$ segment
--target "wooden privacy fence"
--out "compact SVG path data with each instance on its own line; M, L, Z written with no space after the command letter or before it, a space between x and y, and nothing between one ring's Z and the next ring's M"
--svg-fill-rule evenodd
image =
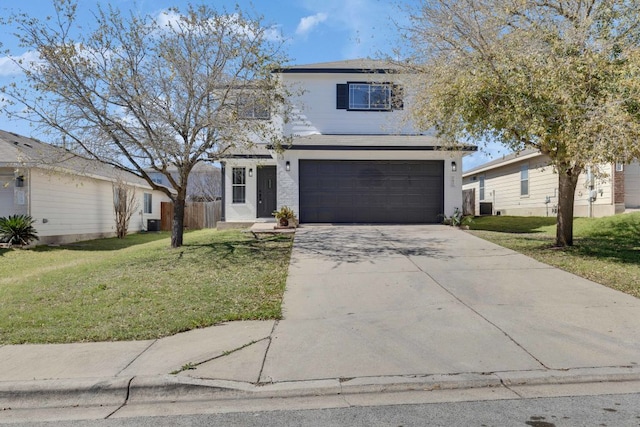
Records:
M471 215L476 216L475 209L475 188L463 190L463 215L468 216L466 215Z
M192 229L215 228L217 222L221 217L221 200L210 202L186 202L185 209L184 225L185 229ZM173 209L173 203L169 202L161 202L161 231L171 231L172 227Z

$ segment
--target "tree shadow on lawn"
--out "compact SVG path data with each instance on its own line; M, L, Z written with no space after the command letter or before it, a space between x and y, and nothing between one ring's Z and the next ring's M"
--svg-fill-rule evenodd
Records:
M224 239L213 241L209 243L188 243L182 246L183 250L198 249L205 249L207 254L216 259L234 263L241 263L246 262L246 257L255 257L267 259L271 258L275 259L279 259L281 255L285 255L290 250L292 239L292 235L274 235L258 239L254 238L250 235L244 235L240 237L234 236Z
M75 243L56 245L42 245L27 249L36 252L47 252L59 250L96 251L111 251L123 249L164 239L169 238L171 234L168 232L147 232L141 233L130 234L123 239L119 239L115 237L82 241Z
M590 257L611 259L621 263L634 264L640 264L640 216L637 221L621 221L602 223L580 238L578 238L573 250L581 255Z

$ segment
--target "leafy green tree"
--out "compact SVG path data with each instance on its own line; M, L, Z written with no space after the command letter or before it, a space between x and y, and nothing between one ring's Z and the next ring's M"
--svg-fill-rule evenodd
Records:
M405 30L411 51L412 63L420 79L413 116L423 129L435 128L440 135L451 141L484 140L498 141L513 151L534 148L548 156L559 180L559 196L556 241L557 246L572 245L574 196L579 174L590 165L606 162L630 162L640 155L640 8L633 0L422 0L418 7L411 9L411 24Z
M273 29L263 25L260 18L250 17L237 8L233 13L219 12L206 5L189 7L184 11L172 8L160 16L139 16L124 13L108 5L107 9L99 7L92 22L78 22L75 2L71 0L54 0L56 16L43 21L17 13L2 22L14 26L22 46L37 52L39 59L34 62L15 61L24 71L24 83L3 87L4 97L10 103L3 108L7 114L36 123L44 130L53 130L65 147L139 176L172 199L174 206L171 246L182 246L185 202L190 173L198 162L217 159L232 147L249 148L259 140L279 145L280 137L272 121L256 119L246 107L258 105L263 119L276 112L279 117L286 117L286 99L271 71L287 60L282 50L283 40L275 35ZM172 188L161 187L150 178L149 171L160 172L166 176Z

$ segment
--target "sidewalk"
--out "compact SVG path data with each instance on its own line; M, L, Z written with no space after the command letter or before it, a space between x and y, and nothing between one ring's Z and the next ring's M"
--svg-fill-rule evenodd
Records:
M20 408L63 408L86 405L95 408L96 418L103 418L125 406L162 402L345 395L358 393L453 390L471 400L469 390L489 390L495 399L549 394L552 386L565 385L564 393L592 384L605 391L610 383L625 384L624 391L640 391L640 300L543 264L450 227L436 226L311 226L297 230L284 301L284 320L235 322L150 341L48 345L10 345L0 347L0 408L0 422L12 421Z

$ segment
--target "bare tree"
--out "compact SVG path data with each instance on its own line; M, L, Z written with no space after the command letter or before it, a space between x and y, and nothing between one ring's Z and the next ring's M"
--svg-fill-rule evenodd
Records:
M188 190L190 201L198 201L205 202L214 201L221 196L221 173L219 169L213 167L194 171L191 178Z
M559 199L557 221L556 246L573 245L573 220L574 196L579 174L590 165L606 162L629 162L640 156L640 11L636 1L620 0L422 0L419 6L411 10L412 20L410 27L404 29L410 43L413 68L420 76L420 87L412 114L424 129L433 128L449 141L488 140L499 141L514 152L533 147L548 156L559 178Z
M127 185L123 179L117 179L113 184L115 221L117 237L121 239L127 236L131 216L139 209L139 202L136 195L136 191L134 187Z
M16 62L24 72L24 82L31 90L25 91L23 85L10 85L2 89L9 104L3 108L10 115L34 122L61 135L67 147L145 179L151 187L164 192L174 203L171 246L182 246L185 202L189 177L194 166L205 159L216 160L227 150L238 145L246 149L260 140L281 146L281 134L272 120L262 120L244 115L246 99L258 100L270 114L286 119L286 96L281 92L272 70L287 60L281 50L283 42L257 18L252 18L236 8L233 13L219 12L207 6L189 7L185 12L172 8L159 17L126 15L111 7L97 9L94 27L86 28L77 22L76 3L71 0L54 0L56 16L43 22L19 13L4 21L17 27L21 45L37 51L39 59L36 63ZM146 171L155 171L166 175L172 189L154 183ZM173 167L178 168L177 178L170 173Z

